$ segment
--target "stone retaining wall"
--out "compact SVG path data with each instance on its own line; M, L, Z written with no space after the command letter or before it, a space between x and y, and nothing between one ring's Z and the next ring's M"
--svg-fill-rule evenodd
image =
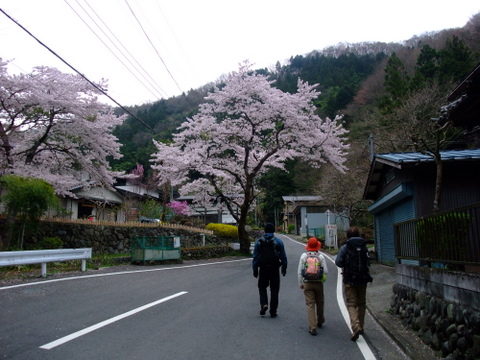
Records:
M52 237L57 236L61 238L64 243L64 248L78 248L91 247L94 254L121 254L130 252L130 242L132 237L139 236L181 236L181 248L193 248L203 246L204 239L206 245L227 245L231 240L220 238L214 235L204 235L200 233L179 229L156 227L142 227L130 226L132 227L77 224L69 223L47 222L42 222L35 234L31 239L34 242L39 242L45 237Z
M392 288L394 293L391 305L394 314L400 318L403 325L414 330L424 343L428 345L440 355L449 359L480 359L480 311L478 307L478 303L480 292L480 277L476 275L404 265L396 265L397 284Z

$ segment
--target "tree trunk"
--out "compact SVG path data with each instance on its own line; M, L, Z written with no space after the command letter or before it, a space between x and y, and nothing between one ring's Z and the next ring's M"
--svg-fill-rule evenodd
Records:
M240 246L240 252L244 254L248 254L250 251L250 238L248 233L246 229L246 224L248 211L248 207L245 203L241 206L240 211L240 215L238 223L238 231Z
M3 235L2 243L2 250L6 251L10 250L10 248L12 243L13 233L15 225L15 216L12 211L8 211L7 217L5 225L5 231Z
M22 221L21 229L20 246L20 250L23 250L24 241L25 229L25 222L27 221Z
M433 205L433 213L437 213L438 212L440 208L441 196L442 189L443 173L443 164L439 154L435 155L436 170L435 191L435 195Z

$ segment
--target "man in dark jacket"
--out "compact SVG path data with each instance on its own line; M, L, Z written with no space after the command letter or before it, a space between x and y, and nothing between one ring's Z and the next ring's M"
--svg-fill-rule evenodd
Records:
M352 227L347 230L347 241L341 248L336 258L335 263L338 267L342 268L346 304L350 319L352 332L351 340L355 342L364 331L364 322L366 307L366 291L367 283L372 281L369 271L370 261L368 251L365 244L365 240L360 237L359 231L357 227Z
M270 314L272 318L277 317L278 297L280 285L280 280L279 269L281 266L281 273L285 277L287 266L287 259L283 242L274 236L274 225L270 223L266 223L264 230L265 234L255 242L252 265L254 278L258 278L258 286L261 306L260 315L264 316L269 307L267 289L270 285Z

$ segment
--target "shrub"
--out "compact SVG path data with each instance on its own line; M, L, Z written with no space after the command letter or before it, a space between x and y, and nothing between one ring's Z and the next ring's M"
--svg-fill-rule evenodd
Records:
M44 237L42 241L39 243L39 247L42 249L62 249L64 244L60 237Z
M223 224L213 223L211 223L207 225L206 230L211 230L215 233L214 234L220 237L236 239L238 239L238 227L233 225Z
M288 230L288 234L290 234L295 230L295 226L294 224L290 224L289 226L288 224L287 232Z

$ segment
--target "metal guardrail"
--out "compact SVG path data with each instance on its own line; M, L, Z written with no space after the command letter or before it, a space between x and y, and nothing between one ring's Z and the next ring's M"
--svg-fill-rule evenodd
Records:
M401 259L421 261L421 265L431 265L436 263L444 265L448 264L465 265L480 265L480 203L470 206L400 223L394 225L396 259Z
M47 273L46 264L48 262L60 262L74 260L82 260L82 271L86 271L86 259L90 259L92 256L92 248L82 248L78 249L64 249L42 250L18 251L12 251L0 252L0 266L10 266L34 264L41 263L41 271L42 277L46 277L46 271Z

